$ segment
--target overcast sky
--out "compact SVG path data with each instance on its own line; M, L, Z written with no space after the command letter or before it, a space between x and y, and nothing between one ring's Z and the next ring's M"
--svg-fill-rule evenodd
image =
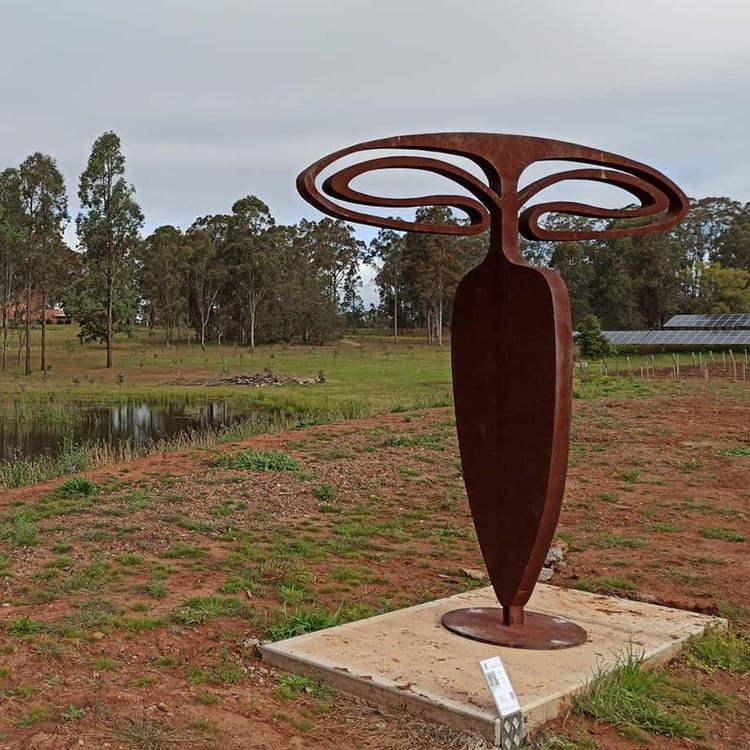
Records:
M461 130L533 134L602 148L652 165L666 173L691 196L724 195L750 202L750 2L744 0L213 0L0 0L2 39L0 46L0 168L17 165L35 150L53 155L67 181L71 216L77 214L77 184L94 140L107 129L119 133L127 161L127 174L145 214L147 231L167 222L186 228L197 216L228 211L235 199L252 193L264 200L280 223L321 216L297 197L293 182L300 169L329 152L360 141L397 134Z

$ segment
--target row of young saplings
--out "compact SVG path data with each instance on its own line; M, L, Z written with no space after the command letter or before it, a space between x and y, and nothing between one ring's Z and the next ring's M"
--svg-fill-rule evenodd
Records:
M747 348L741 354L735 355L732 349L722 351L716 356L713 351L690 353L691 362L677 352L671 354L672 363L671 367L657 368L654 354L649 355L644 365L633 367L630 356L624 356L625 368L620 368L618 358L614 362L614 367L610 367L609 361L605 359L599 361L599 375L637 377L644 379L666 376L672 379L678 379L682 377L701 377L708 380L712 374L715 377L729 377L736 381L747 381L750 373L750 361ZM585 361L579 361L582 376L586 374L588 365Z

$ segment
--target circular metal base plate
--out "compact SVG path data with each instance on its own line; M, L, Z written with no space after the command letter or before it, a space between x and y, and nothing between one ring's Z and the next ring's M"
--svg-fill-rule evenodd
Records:
M561 617L525 611L523 625L504 625L502 609L497 607L454 609L442 616L442 623L446 628L459 635L475 640L507 647L535 649L562 649L584 644L587 639L587 633L583 628L568 620Z

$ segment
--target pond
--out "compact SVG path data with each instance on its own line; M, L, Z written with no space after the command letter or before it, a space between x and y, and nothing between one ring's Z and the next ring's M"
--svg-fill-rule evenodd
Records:
M178 399L165 402L153 403L137 400L108 405L77 402L52 407L46 406L37 409L18 404L0 414L0 462L14 457L47 455L53 457L60 455L67 446L100 443L114 447L127 444L137 449L155 440L173 438L181 434L211 431L257 414L259 410L247 405L235 405L226 400L214 400L198 403Z

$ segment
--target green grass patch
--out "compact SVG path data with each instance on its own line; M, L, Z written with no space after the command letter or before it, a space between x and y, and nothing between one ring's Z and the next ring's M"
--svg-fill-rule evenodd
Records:
M701 537L709 539L716 539L736 543L740 543L745 541L745 536L737 531L736 530L724 527L712 527L710 528L701 528L698 533Z
M221 617L250 617L250 610L237 599L232 597L194 597L185 601L174 615L174 619L181 624L196 625Z
M591 546L600 549L620 548L637 549L645 547L646 543L642 538L626 536L615 534L602 534L595 537L591 540Z
M92 481L83 477L71 477L60 484L55 490L55 494L65 497L77 496L88 497L96 495L99 491L99 487Z
M705 672L723 671L738 674L745 674L750 673L750 640L735 631L712 628L702 636L691 640L685 659L686 663Z
M599 675L595 682L581 695L574 699L574 710L615 727L623 736L638 742L649 742L649 735L663 735L670 738L699 739L705 735L701 723L702 715L705 710L718 710L727 705L727 699L714 692L674 678L664 669L649 671L644 669L642 659L631 654L624 663L609 673Z
M299 464L284 453L273 451L248 450L242 453L229 456L221 456L212 461L213 466L238 470L265 472L296 471L300 469Z
M613 577L594 577L590 578L582 578L577 581L574 587L579 590L595 593L619 593L628 592L636 590L635 584L629 580Z
M278 699L285 700L293 700L302 697L302 698L309 697L321 702L329 701L333 694L332 690L321 682L315 681L308 677L288 674L277 676L277 687L274 692L274 696Z
M750 456L750 446L742 446L718 451L717 454L722 457L745 457Z
M285 639L334 626L339 623L339 612L331 614L317 610L298 609L291 615L284 614L283 619L278 623L269 627L268 632L270 638L275 641Z
M172 546L163 553L162 553L161 557L169 559L189 558L196 559L204 557L209 552L204 548L186 544L178 544Z

